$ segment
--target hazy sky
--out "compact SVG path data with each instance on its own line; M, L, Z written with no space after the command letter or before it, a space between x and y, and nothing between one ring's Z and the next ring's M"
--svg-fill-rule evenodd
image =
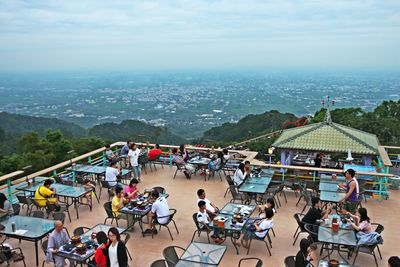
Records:
M289 0L259 1L255 0L223 1L214 0L152 1L54 0L50 1L40 0L0 0L0 71L29 70L88 70L93 69L112 70L121 69L128 70L206 68L319 67L391 68L400 69L400 0L355 1L345 0L317 0L311 1Z

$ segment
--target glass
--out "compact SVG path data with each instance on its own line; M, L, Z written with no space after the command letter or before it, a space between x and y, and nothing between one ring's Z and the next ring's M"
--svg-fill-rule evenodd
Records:
M356 236L354 231L352 230L348 230L340 229L339 228L337 233L333 233L331 228L323 227L319 227L318 232L318 240L321 242L343 245L356 246Z
M5 235L9 234L18 235L31 238L37 238L41 237L50 231L54 230L54 221L40 218L24 216L17 215L3 221L2 220L2 224L6 227L3 231ZM19 234L12 232L12 223L15 223L15 225L17 232L24 231Z
M218 265L222 258L226 250L226 246L210 244L206 243L192 242L185 251L183 255L181 256L181 260L201 263Z

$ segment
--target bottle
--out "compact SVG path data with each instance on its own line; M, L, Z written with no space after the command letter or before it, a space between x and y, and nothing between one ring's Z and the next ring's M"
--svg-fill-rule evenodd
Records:
M11 224L12 232L16 232L16 226L15 222L12 222Z

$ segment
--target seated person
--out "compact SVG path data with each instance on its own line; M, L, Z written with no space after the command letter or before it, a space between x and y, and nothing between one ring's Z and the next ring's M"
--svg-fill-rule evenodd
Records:
M98 247L95 252L94 256L94 260L96 264L96 267L106 267L107 265L107 259L104 253L104 249L105 249L108 243L108 238L106 233L102 231L96 233L96 239L99 246Z
M199 189L197 192L198 198L199 196L198 203L201 201L204 201L206 205L206 209L207 213L212 220L217 214L219 210L215 205L206 198L206 194L204 189Z
M172 159L174 163L175 163L179 166L183 167L185 169L184 172L185 175L187 179L190 179L195 170L195 168L192 164L186 163L182 156L181 156L176 148L174 148L172 149L173 157Z
M119 218L123 218L126 219L126 214L123 214L119 212L120 208L121 210L127 202L127 201L124 197L124 193L122 188L118 187L116 187L115 191L115 195L112 200L112 210L115 216Z
M367 234L372 232L372 227L370 221L370 219L367 214L367 210L364 208L359 208L355 215L354 215L349 212L347 212L347 215L351 217L354 221L354 222L350 219L348 217L347 221L350 223L351 223L352 228L358 232L360 231L365 233Z
M265 210L269 208L271 208L272 209L274 213L276 213L275 206L275 202L273 198L268 198L266 202L266 204L258 205L258 207L260 211L260 218L265 218Z
M214 172L215 171L220 170L224 165L224 158L222 152L218 152L217 157L216 159L212 159L208 165L209 170Z
M313 197L311 201L312 206L306 214L302 219L301 221L305 224L317 224L317 220L321 220L327 218L330 213L331 215L332 209L330 205L328 205L325 211L322 211L322 203L318 197Z
M206 209L206 202L203 200L199 200L198 203L199 210L197 213L197 221L199 225L200 229L207 229L208 234L210 231L211 233L211 227L210 229L209 224L211 220ZM219 237L219 230L218 228L214 228L214 234L210 237L215 241L213 242L219 243L223 241L224 240Z
M53 182L51 179L46 179L43 185L38 187L35 192L34 196L36 204L41 207L45 207L47 203L53 204L57 204L57 199L54 197L56 193L56 191L53 187L52 189L51 186Z
M85 179L84 182L83 187L88 190L92 190L92 191L86 194L85 197L87 201L87 203L90 203L92 196L93 192L95 192L96 188L96 187L89 179Z
M166 198L162 197L160 197L159 192L158 192L154 190L151 193L151 198L150 200L154 202L152 206L151 210L148 214L148 222L149 228L145 230L144 234L145 233L150 234L152 233L157 234L157 230L154 228L155 222L157 222L161 224L164 224L168 222L170 213L168 204Z
M252 170L251 166L250 161L245 161L244 165L245 164L244 168L245 172L245 174L248 176L250 176Z
M123 188L123 184L119 183L117 178L120 174L120 166L117 165L118 161L117 159L113 159L110 163L110 166L107 166L105 174L105 181L107 181L110 187L118 187L116 186Z
M160 148L159 144L156 144L154 149L151 149L148 153L148 157L149 161L153 161L162 154L162 150Z
M108 144L104 147L106 148L105 152L105 156L108 161L111 162L116 156L111 149L110 144Z
M251 225L255 225L255 231L251 231L248 226L243 228L243 232L240 236L236 243L238 246L242 245L246 248L248 248L249 242L249 241L252 237L263 238L265 237L268 232L269 229L273 228L274 223L273 219L274 213L272 209L268 207L265 211L266 218L255 222ZM242 241L245 240L244 242Z
M3 219L8 218L14 215L14 211L12 206L10 202L8 200L5 194L4 193L0 193L0 218Z
M55 221L54 226L54 230L50 234L48 239L48 243L46 257L46 262L48 263L54 260L54 265L57 267L62 267L66 265L65 262L65 258L61 256L58 256L57 254L61 246L65 245L65 244L69 243L69 237L67 232L64 228L63 222L59 221ZM69 259L70 265L71 266L75 266L74 261L70 260Z
M246 177L245 174L245 165L244 163L240 163L237 169L234 174L233 180L235 185L238 186L240 186L242 184Z
M391 256L388 260L388 266L391 267L400 267L400 258L397 256Z
M129 185L126 185L124 189L124 193L125 197L128 202L135 198L139 195L139 191L137 187L138 183L139 183L137 179L133 178L132 180L131 178Z
M305 238L303 238L300 242L300 250L296 255L295 263L295 267L309 267L313 266L310 262L316 260L317 256L316 257L315 252L317 248L316 246L311 244L309 240Z

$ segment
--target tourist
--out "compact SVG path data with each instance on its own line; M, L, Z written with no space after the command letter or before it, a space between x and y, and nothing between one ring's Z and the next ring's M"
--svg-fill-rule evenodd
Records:
M266 204L258 205L258 206L260 213L260 218L265 218L265 210L269 208L273 210L274 213L276 213L275 206L275 202L273 198L272 197L267 199Z
M118 159L114 159L110 162L110 166L107 166L105 173L105 181L107 181L110 187L123 187L123 184L122 184L117 181L119 179L117 178L120 174L120 166L116 163L118 163Z
M89 179L85 179L84 182L83 187L87 190L91 190L91 192L87 193L85 196L85 197L87 201L87 203L90 203L92 198L92 196L94 193L96 189L96 187Z
M367 209L365 208L359 208L355 215L354 215L347 211L347 215L351 217L354 221L354 222L349 218L347 218L347 221L352 224L351 225L355 231L359 232L359 231L363 232L367 234L372 232L372 226L370 222L370 219L367 214Z
M400 267L400 258L397 256L391 256L388 260L388 266L391 267Z
M153 161L162 154L162 150L160 148L159 144L157 144L156 143L155 148L151 149L148 153L148 157L149 161Z
M181 144L179 148L179 153L182 158L186 163L189 159L188 151L186 149L184 144Z
M343 205L342 205L344 210L354 214L359 203L359 185L357 180L355 177L355 171L352 169L348 169L344 174L346 178L346 184L340 184L339 187L346 190L346 195L338 202L341 204L345 204Z
M121 237L119 232L117 228L113 227L111 227L108 232L108 236L109 240L108 244L104 250L106 257L106 259L107 267L127 267L128 265L128 258L126 250L126 247L123 241L121 241Z
M53 232L51 232L48 239L48 243L46 257L46 262L48 263L54 260L54 263L56 267L64 267L66 263L65 262L65 258L57 255L57 254L62 246L69 243L69 237L67 232L62 222L60 221L55 221L54 224L54 228ZM75 266L75 265L74 261L70 260L69 259L70 266Z
M197 221L200 229L207 229L208 234L210 232L212 231L208 225L211 221L211 219L208 212L206 208L207 203L203 200L199 200L198 203L199 210L197 213ZM219 237L219 229L215 227L213 235L211 237L216 243L220 243L224 240Z
M211 219L213 219L217 214L219 210L217 206L212 203L211 201L206 198L206 194L204 189L200 189L197 191L198 199L198 204L200 201L204 201L206 204L206 210Z
M327 218L330 213L331 215L332 210L331 205L328 205L326 209L323 212L322 207L322 202L321 202L319 197L312 197L311 202L312 207L309 210L302 219L301 221L305 224L317 224L319 220L322 220Z
M115 195L112 200L112 210L114 214L116 217L126 219L126 214L120 213L119 210L122 209L127 202L126 198L125 200L123 189L121 187L117 187L115 190Z
M172 151L173 155L172 159L175 164L177 164L178 167L180 167L184 168L184 171L183 171L187 179L190 179L195 170L195 167L191 164L185 162L183 158L179 153L177 149L178 148L173 148Z
M0 217L1 219L5 219L10 217L14 215L14 211L12 206L10 202L8 200L5 194L4 193L0 193Z
M271 208L267 208L265 211L266 217L265 219L259 220L243 228L243 232L240 236L238 240L236 241L236 245L240 246L243 245L243 247L248 248L249 244L249 240L254 236L258 238L264 238L268 232L269 229L273 228L274 224L273 218L274 214L273 210ZM251 229L254 228L254 230Z
M126 144L122 147L120 151L120 155L123 156L127 157L128 155L128 154L132 141L128 140Z
M316 156L314 160L314 167L320 168L322 163L322 156L319 152L317 155L316 153Z
M96 267L105 267L107 263L107 260L106 255L105 255L103 250L107 247L108 241L107 235L105 232L101 231L97 233L96 232L96 236L97 244L99 245L95 252L94 256L94 260L96 264Z
M152 204L151 210L148 214L148 222L149 228L144 231L144 233L149 234L153 233L157 235L157 231L154 227L154 223L157 223L164 224L168 222L170 213L168 204L166 198L162 197L160 197L159 192L158 192L154 190L151 193L151 201L154 201L153 206Z
M34 198L37 205L41 207L45 207L47 203L53 204L57 204L57 198L54 197L56 193L56 189L55 188L51 188L51 186L53 182L51 179L46 179L43 185L38 187L35 192Z
M231 156L230 155L227 148L224 148L222 151L224 156L225 162L229 160Z
M251 166L250 161L245 161L244 164L245 164L244 169L247 176L250 176L252 170Z
M214 173L216 171L222 169L222 168L224 165L224 159L223 154L222 152L218 152L217 157L216 159L212 159L208 165L209 170Z
M316 245L311 243L308 239L304 238L300 241L300 249L296 255L295 262L295 267L310 267L314 266L311 262L315 260L317 257L315 253L317 249Z
M138 149L135 143L132 143L128 154L129 163L134 175L134 178L137 178L139 182L140 181L141 169L140 171L138 160L140 152L140 149Z
M138 183L138 180L134 178L132 180L131 178L129 185L126 185L124 189L124 195L126 199L128 202L135 198L139 195L139 191L137 187Z
M108 144L104 147L106 148L105 152L105 156L108 161L111 162L112 159L116 157L116 156L111 149L110 144Z
M245 165L244 163L240 163L236 171L235 171L233 179L236 186L240 186L245 179L246 178L245 173Z

